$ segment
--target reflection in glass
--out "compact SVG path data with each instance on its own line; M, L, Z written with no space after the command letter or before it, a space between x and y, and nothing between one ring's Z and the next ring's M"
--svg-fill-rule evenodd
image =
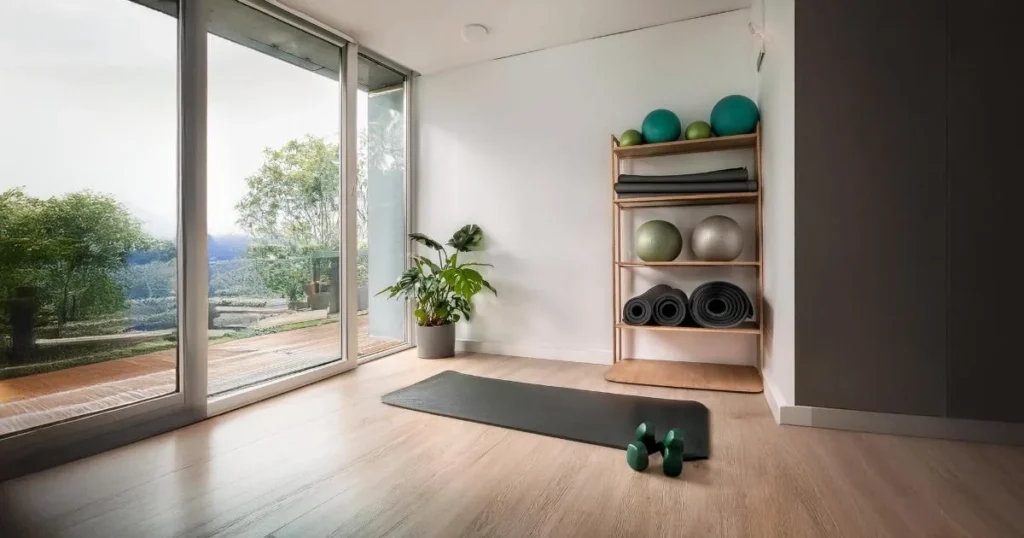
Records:
M357 265L358 295L358 351L360 356L383 352L406 342L406 305L399 301L388 301L385 296L375 296L376 292L394 283L406 268L405 139L405 101L404 76L365 57L360 57L360 90L358 94L358 116L359 144L358 148L357 219L358 252Z
M209 317L208 394L219 395L341 359L339 298L340 202L339 132L340 128L340 48L233 0L210 0L208 55L208 187Z
M0 436L153 398L177 391L177 101L176 93L177 41L176 1L159 2L159 11L125 0L37 0L0 3L0 236Z

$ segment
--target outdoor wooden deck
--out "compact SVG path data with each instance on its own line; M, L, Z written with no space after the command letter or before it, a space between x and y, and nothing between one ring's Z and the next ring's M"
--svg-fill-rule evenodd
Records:
M0 435L90 413L137 402L175 391L176 384L174 349L127 358L119 359L46 373L0 381ZM209 390L214 394L270 379L280 375L330 362L339 356L339 326L335 323L320 326L214 344L209 348L208 365ZM366 316L359 316L359 354L365 355L384 350L399 342L368 337Z

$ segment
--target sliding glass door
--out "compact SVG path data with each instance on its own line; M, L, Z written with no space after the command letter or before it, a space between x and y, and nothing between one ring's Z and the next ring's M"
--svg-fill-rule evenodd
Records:
M177 52L177 1L161 1L159 10L125 0L32 0L0 3L0 243L0 438L178 392L178 305Z
M208 393L217 397L341 359L340 253L341 181L340 154L342 48L234 0L210 0L208 52L208 203L209 306Z
M401 73L365 56L359 57L358 121L358 290L358 355L366 358L407 344L407 309L404 303L375 295L378 291L393 284L407 267L406 142L406 77Z
M44 466L195 421L355 367L359 356L372 358L407 344L407 305L372 297L374 292L393 282L407 268L407 72L358 53L358 46L265 0L21 0L0 3L0 300L0 461L0 480L32 466Z

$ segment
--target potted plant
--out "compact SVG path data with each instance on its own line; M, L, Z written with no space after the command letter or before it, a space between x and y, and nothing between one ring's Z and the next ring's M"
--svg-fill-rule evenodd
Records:
M441 358L454 356L455 323L464 318L469 320L472 312L472 298L485 288L496 294L496 290L474 267L491 265L477 262L460 263L459 254L479 249L484 234L479 226L470 224L458 230L446 244L456 251L450 255L443 245L421 233L409 234L410 239L436 251L437 260L436 264L429 256L417 255L412 256L414 266L404 272L395 284L380 291L377 295L388 293L388 299L397 297L413 301L415 308L418 354L419 358Z

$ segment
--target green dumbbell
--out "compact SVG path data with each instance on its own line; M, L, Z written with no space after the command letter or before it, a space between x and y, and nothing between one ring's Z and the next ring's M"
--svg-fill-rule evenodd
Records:
M643 444L646 449L648 454L653 454L661 451L659 444L656 440L656 428L653 422L642 422L637 428L635 432L635 440Z
M666 435L662 442L664 447L662 454L663 456L663 471L666 476L674 477L679 476L682 472L683 467L684 443L682 431L678 429L671 429Z
M649 466L649 454L644 444L638 440L630 443L627 447L627 452L626 457L628 465L633 469L637 471L643 471Z

